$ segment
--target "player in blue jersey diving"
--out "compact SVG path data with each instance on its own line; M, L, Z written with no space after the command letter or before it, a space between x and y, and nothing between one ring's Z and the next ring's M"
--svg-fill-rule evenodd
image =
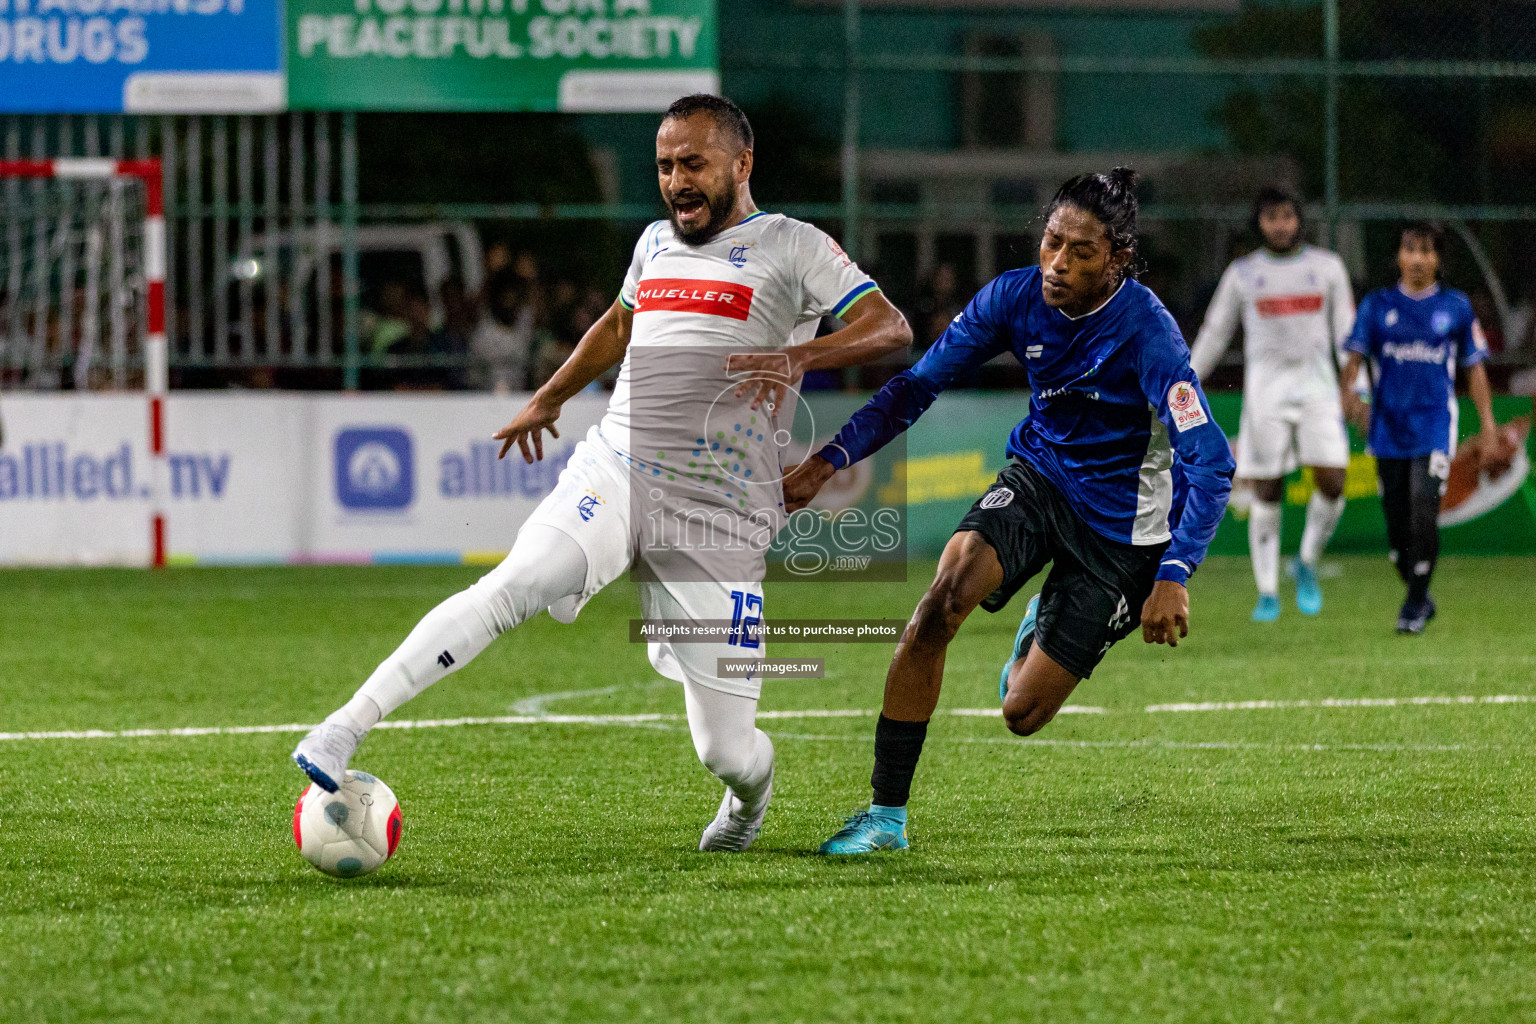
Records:
M1438 283L1444 233L1429 223L1416 223L1402 229L1397 254L1399 284L1371 292L1359 308L1353 331L1344 345L1349 354L1342 380L1353 381L1364 359L1371 360L1373 387L1370 409L1347 387L1341 395L1347 415L1368 432L1369 447L1376 459L1391 558L1408 591L1397 620L1398 633L1420 634L1437 611L1428 589L1439 551L1438 515L1457 441L1458 413L1455 384L1457 362L1466 367L1468 387L1480 420L1479 455L1482 468L1496 474L1502 469L1488 378L1483 364L1488 349L1467 295Z
M1174 645L1189 632L1187 587L1224 513L1234 468L1233 456L1190 367L1190 352L1171 315L1152 292L1134 280L1138 243L1135 171L1118 167L1107 174L1084 174L1061 185L1050 205L1037 266L1006 272L985 286L914 366L891 380L823 449L798 467L784 483L787 509L802 508L835 472L869 456L913 424L945 388L989 360L1008 351L1026 368L1032 390L1027 414L1007 439L1008 465L961 521L896 648L876 729L872 804L820 847L823 854L847 854L906 848L906 805L928 724L939 697L947 648L968 615L979 605L994 613L1049 563L1052 567L1038 595L1031 599L1000 682L1007 728L1024 737L1046 726L1081 679L1087 678L1111 646L1140 626L1145 642Z

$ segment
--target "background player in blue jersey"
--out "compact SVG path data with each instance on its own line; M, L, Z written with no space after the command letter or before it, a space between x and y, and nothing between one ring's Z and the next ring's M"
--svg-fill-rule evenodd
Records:
M1188 633L1187 580L1200 563L1225 509L1235 465L1225 435L1215 423L1189 362L1189 351L1172 317L1153 293L1132 279L1137 250L1135 171L1121 168L1068 180L1055 194L1043 234L1039 266L1006 272L983 288L914 367L893 379L818 453L796 469L784 485L788 509L802 508L833 473L872 454L915 421L948 385L997 355L1010 351L1027 370L1032 391L1027 414L1007 439L1010 463L962 521L942 554L935 580L920 602L896 648L877 725L872 805L821 847L825 854L906 848L906 803L930 718L937 704L948 645L977 604L994 613L1050 562L1052 569L1025 616L1004 675L1004 716L1011 731L1028 736L1049 722L1081 679L1088 677L1110 647L1141 625L1145 642L1175 645Z
M1399 633L1419 634L1437 611L1428 591L1439 548L1438 515L1457 439L1456 367L1466 367L1469 391L1480 419L1483 467L1497 471L1500 458L1488 379L1483 365L1488 349L1467 295L1438 283L1444 234L1434 225L1419 223L1402 229L1397 256L1401 277L1397 285L1372 291L1361 304L1346 348L1349 354L1342 380L1351 382L1364 359L1371 360L1373 385L1370 409L1347 387L1341 396L1350 418L1369 432L1369 447L1377 462L1392 561L1408 590L1396 624Z

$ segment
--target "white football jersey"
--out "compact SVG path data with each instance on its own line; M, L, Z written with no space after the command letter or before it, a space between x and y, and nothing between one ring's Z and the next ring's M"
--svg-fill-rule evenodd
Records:
M634 313L632 334L607 411L599 427L604 438L637 469L668 490L688 490L703 499L746 511L778 507L780 465L793 415L792 403L770 417L766 409L749 410L750 394L738 400L733 395L742 378L727 371L729 353L777 350L812 339L822 316L838 315L877 286L830 237L815 226L777 214L758 212L699 246L678 240L669 220L652 223L638 240L619 300Z
M1216 366L1241 322L1244 331L1245 391L1251 395L1267 394L1299 401L1337 391L1336 356L1353 325L1355 308L1347 272L1338 254L1313 246L1303 246L1298 253L1278 257L1264 248L1232 262L1221 279L1191 352L1191 365L1198 377L1205 378Z

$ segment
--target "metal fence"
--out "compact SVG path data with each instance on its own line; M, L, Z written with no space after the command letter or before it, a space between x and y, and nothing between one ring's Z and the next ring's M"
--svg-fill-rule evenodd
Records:
M105 157L157 157L162 160L170 273L166 286L166 315L172 365L184 372L208 368L307 367L335 370L337 385L356 386L358 278L356 232L358 211L354 120L350 114L280 116L143 117L82 115L7 117L3 123L3 153L6 158ZM339 276L328 272L334 254Z
M1471 291L1507 344L1509 364L1530 361L1536 253L1528 228L1536 215L1536 28L1525 0L1326 0L1310 5L1191 0L1185 16L1150 15L1136 7L1066 15L935 3L925 10L880 0L775 0L785 25L809 42L762 46L764 23L744 16L722 18L721 60L725 91L748 103L789 89L820 132L833 135L836 184L831 194L788 194L774 208L824 224L909 306L930 302L935 270L948 265L966 286L1031 257L1041 204L1061 177L1112 158L1134 159L1148 174L1149 272L1187 329L1197 324L1204 300L1243 229L1256 185L1280 177L1313 196L1319 240L1340 247L1360 282L1379 280L1388 268L1394 224L1408 218L1441 219L1461 241L1453 279ZM173 364L183 385L243 383L357 388L371 369L455 363L462 355L399 354L365 336L376 303L364 264L392 246L414 252L432 281L474 282L483 276L478 239L465 237L460 224L603 224L620 234L660 213L644 200L574 204L376 202L360 168L358 114L295 114L278 116L132 117L12 117L3 122L5 156L156 155L164 161L172 256L167 300ZM1148 144L1140 127L1191 106L1204 112L1180 144ZM895 122L915 117L925 90L949 117L926 135ZM430 316L444 316L435 293Z

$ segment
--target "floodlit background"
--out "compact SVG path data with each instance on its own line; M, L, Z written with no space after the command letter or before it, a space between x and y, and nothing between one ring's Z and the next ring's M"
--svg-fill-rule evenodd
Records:
M0 0L0 1021L1096 1021L1507 1021L1536 1019L1533 568L1536 498L1526 455L1536 377L1536 1L1491 0ZM1143 172L1144 279L1192 337L1227 261L1258 244L1247 223L1256 190L1280 182L1306 196L1309 237L1342 253L1359 296L1394 279L1393 236L1406 217L1445 223L1447 282L1470 293L1490 343L1495 413L1519 458L1497 481L1462 460L1444 504L1437 619L1417 638L1392 632L1402 588L1388 563L1374 461L1355 435L1343 518L1321 571L1325 611L1302 616L1284 579L1282 619L1257 625L1241 488L1191 589L1191 636L1176 649L1121 642L1044 733L1022 740L1002 728L996 686L1033 584L998 615L972 614L946 655L944 691L914 784L909 852L830 861L811 852L869 799L871 736L893 645L778 643L773 657L825 659L825 678L767 681L758 720L778 751L773 803L753 849L737 857L697 852L721 793L691 746L681 694L629 639L639 604L627 579L599 593L571 626L538 615L382 724L352 763L387 780L405 813L400 854L374 875L341 883L315 873L293 848L294 742L349 695L432 607L498 562L607 402L606 381L568 402L542 463L498 459L491 440L614 298L636 237L660 215L652 153L659 112L679 94L717 88L743 104L758 132L753 192L761 207L814 221L852 251L912 321L917 343L897 359L805 381L806 438L821 439L921 352L989 276L1034 261L1043 204L1066 176L1128 163ZM839 507L904 509L902 557L863 577L766 582L767 619L908 619L933 575L936 551L1004 463L1003 439L1027 408L1022 370L1006 356L944 395L902 440L836 477L822 496ZM1241 342L1210 378L1213 417L1235 437L1241 409ZM1294 551L1313 483L1303 471L1286 478L1283 550Z
M1290 3L1225 0L751 0L385 0L251 0L88 19L14 4L0 20L0 154L9 161L104 157L159 160L165 243L146 246L149 198L142 179L0 175L0 386L8 396L11 455L0 454L0 495L26 525L0 540L0 561L137 563L158 553L185 561L478 561L493 558L554 477L500 466L470 473L489 432L552 373L614 297L638 233L662 213L651 163L659 111L681 92L718 88L744 106L757 132L753 193L762 208L812 220L841 240L913 323L915 346L879 365L811 375L803 386L840 411L918 357L982 282L1035 260L1043 204L1066 176L1128 163L1143 172L1144 280L1193 338L1225 264L1258 244L1248 220L1258 188L1281 183L1306 197L1308 237L1342 253L1359 296L1394 279L1395 230L1408 218L1434 218L1448 229L1447 282L1469 293L1488 338L1499 419L1523 441L1536 382L1536 18L1526 0ZM1018 418L1023 369L1002 356L962 383L867 484L909 504L912 552L934 554L954 521L1003 463L998 437ZM1536 497L1521 466L1486 503L1495 519L1449 519L1448 551L1536 552ZM395 447L373 448L375 480L411 483L382 505L349 503L341 433L381 425L398 429ZM1338 551L1383 549L1373 466L1358 437ZM163 318L170 390L162 456L130 395L144 386L150 307ZM1235 342L1206 383L1228 434L1237 432L1243 346ZM567 410L573 438L599 415L612 373ZM1243 489L1213 550L1243 552ZM69 391L124 395L121 406L53 400ZM163 515L169 530L153 542L138 516ZM1311 481L1293 476L1287 502L1304 506ZM350 391L368 392L373 405L334 404ZM143 34L143 58L122 45ZM163 270L163 302L148 279Z
M1143 171L1148 282L1192 336L1224 263L1255 243L1245 227L1253 192L1264 183L1287 183L1308 197L1314 238L1342 252L1359 289L1389 281L1394 226L1407 216L1443 219L1455 240L1447 277L1473 297L1492 346L1495 384L1531 392L1533 290L1532 191L1536 184L1536 20L1524 0L1286 3L1227 0L932 0L926 3L745 0L588 4L551 0L509 20L511 36L529 32L522 59L471 58L462 42L447 56L353 56L366 14L330 33L323 0L303 0L288 9L288 101L300 114L29 114L81 102L82 86L57 84L61 67L96 72L98 65L3 62L0 140L4 157L151 156L163 159L172 253L167 309L173 388L523 389L541 382L615 293L634 237L661 212L650 167L656 112L676 89L718 86L747 109L758 135L754 192L763 208L811 219L843 240L914 322L919 352L981 282L1034 259L1040 205L1065 176L1125 162ZM82 202L42 211L23 187L5 184L4 387L121 386L121 378L81 370L80 326L38 321L29 308L35 225L85 219ZM573 98L547 70L562 61L574 68L663 67L649 97L611 87ZM641 33L652 58L592 57L591 24L644 10L666 25ZM578 56L533 58L536 40L568 23ZM633 104L649 108L631 113L556 112L553 108ZM997 365L976 384L1011 387L1017 373ZM890 369L850 374L847 383L873 387ZM268 102L261 87L219 103ZM1216 383L1238 382L1236 350Z

